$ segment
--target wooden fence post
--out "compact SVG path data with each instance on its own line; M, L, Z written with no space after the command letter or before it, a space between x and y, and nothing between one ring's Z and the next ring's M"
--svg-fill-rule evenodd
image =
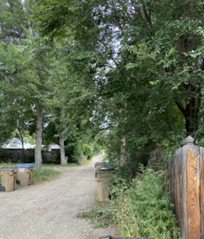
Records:
M200 147L194 145L194 139L190 136L188 136L185 141L185 145L177 150L176 151L175 156L171 157L168 162L168 168L170 180L170 195L173 202L175 206L175 211L179 224L181 231L181 235L182 239L204 239L204 148Z

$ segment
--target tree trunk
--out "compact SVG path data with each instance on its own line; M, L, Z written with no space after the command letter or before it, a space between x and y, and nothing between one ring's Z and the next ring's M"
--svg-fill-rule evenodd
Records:
M194 98L192 98L188 104L186 106L186 112L185 116L186 124L186 131L187 135L191 135L195 133L198 129L199 121L199 117L200 105L199 100L197 100Z
M126 137L122 136L121 143L121 165L123 165L125 161L125 138Z
M25 163L25 159L24 146L24 142L22 133L20 128L18 126L17 129L18 129L21 142L22 146L22 158L21 162L24 163Z
M61 165L65 165L65 155L64 144L64 140L62 135L60 134L59 140L60 148L60 153Z
M187 93L191 96L186 100L188 102L185 107L182 105L181 101L176 100L176 104L183 114L185 118L185 125L186 133L187 137L189 135L195 134L198 129L199 125L199 119L201 100L202 97L201 92L201 88L199 87L196 88L195 86L191 85L184 85L184 89L185 88L191 93Z
M21 142L22 144L22 162L25 163L25 152L23 151L25 151L24 147L24 143L23 138Z
M42 110L40 109L38 103L36 106L37 121L36 122L36 139L35 156L35 167L41 168L42 162L42 155L41 151L42 141Z

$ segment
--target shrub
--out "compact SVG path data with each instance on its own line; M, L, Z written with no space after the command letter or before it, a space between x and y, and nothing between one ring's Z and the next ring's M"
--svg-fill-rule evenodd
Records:
M58 171L54 171L53 169L49 169L45 168L45 169L34 168L33 172L32 183L33 184L38 183L36 182L40 182L42 181L51 179L55 177L55 176L60 174L60 172Z
M177 226L178 222L173 212L173 204L171 204L168 192L164 190L164 178L166 178L166 171L162 170L155 172L150 166L145 169L142 165L140 168L141 172L135 180L128 187L124 179L120 179L120 186L118 185L114 186L112 192L116 197L114 204L115 209L114 220L118 223L122 236L127 237L138 237L162 239L174 239L179 238L179 230Z
M81 143L77 141L78 142L71 143L70 142L68 146L65 146L65 155L68 156L68 161L69 163L73 163L77 162L78 155L79 156L83 155L83 150L82 145Z
M83 154L89 157L88 158L88 160L89 158L90 160L93 155L94 150L93 146L87 145L89 144L84 144L83 147Z
M112 218L113 207L109 204L111 203L101 203L96 199L94 204L91 206L86 208L80 215L81 218L89 218L91 221L95 228L100 227L106 227L112 223L113 223L113 216Z
M113 219L117 225L122 237L132 237L163 239L180 239L180 231L177 220L173 212L173 205L170 201L168 175L166 169L166 161L161 159L158 163L155 158L146 168L140 164L139 173L137 174L137 178L131 182L130 173L130 165L124 165L118 168L112 177L111 184L111 196L112 200L108 203L98 206L96 203L87 209L83 216L88 218L96 225L101 226L105 226Z

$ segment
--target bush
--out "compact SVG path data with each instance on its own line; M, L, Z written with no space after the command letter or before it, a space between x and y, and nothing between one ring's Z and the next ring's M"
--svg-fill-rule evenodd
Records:
M88 158L88 160L89 158L90 160L93 155L94 150L93 146L87 145L89 144L84 144L83 147L83 154L89 157Z
M68 163L76 163L77 161L78 156L79 156L83 155L83 151L82 144L80 142L77 142L73 143L69 143L69 145L67 146L65 146L65 155L68 156Z
M59 171L55 171L52 169L46 169L46 168L44 169L34 168L33 172L32 183L33 184L38 183L36 182L40 182L42 181L51 179L55 177L55 176L60 174L60 172Z
M86 208L80 215L81 218L89 218L94 226L95 228L100 227L106 227L112 223L113 223L113 216L112 218L113 207L108 203L101 203L96 199L94 204L91 206Z
M174 239L179 238L179 232L177 219L173 213L173 204L171 204L169 194L165 189L164 184L166 176L167 176L166 171L162 170L156 172L150 167L145 168L142 166L140 167L141 172L135 180L130 185L127 185L125 180L120 179L120 185L117 184L113 187L112 194L116 196L114 203L115 210L114 217L115 221L119 226L122 236L127 237L142 237L146 238L167 239Z
M173 204L171 204L168 190L169 190L168 174L164 166L165 162L161 164L152 160L152 165L149 165L145 168L140 164L140 172L135 180L131 183L130 176L130 172L127 166L120 167L112 177L111 185L111 195L112 199L109 203L101 204L101 207L98 202L87 209L81 216L88 218L93 222L95 226L106 226L114 220L117 225L122 237L134 237L162 239L178 239L180 235L180 231L177 220L173 212Z

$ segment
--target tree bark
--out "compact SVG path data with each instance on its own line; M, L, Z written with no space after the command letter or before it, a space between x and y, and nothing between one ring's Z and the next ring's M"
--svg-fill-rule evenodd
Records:
M61 165L65 165L66 161L65 163L65 155L64 144L64 140L62 135L60 134L59 140L60 148L60 153Z
M185 124L186 134L187 136L190 135L194 134L198 129L199 125L199 117L201 100L202 96L201 95L201 88L199 87L197 88L192 85L185 85L184 87L191 92L192 95L198 95L196 96L191 96L188 100L188 102L185 107L184 107L182 103L178 100L175 101L177 105L177 106L183 114L185 118Z
M22 146L22 162L25 163L25 154L24 149L25 151L24 147L24 143L23 136L21 132L21 130L18 126L17 129L18 129L21 142Z
M42 155L41 151L42 141L42 111L37 103L36 108L37 119L36 122L36 139L35 156L35 167L41 168L42 162Z
M24 143L23 138L21 142L22 144L22 157L23 159L22 160L24 164L25 162L25 154Z
M125 147L124 149L125 145L125 138L126 137L122 136L121 143L121 165L123 165L125 161Z

